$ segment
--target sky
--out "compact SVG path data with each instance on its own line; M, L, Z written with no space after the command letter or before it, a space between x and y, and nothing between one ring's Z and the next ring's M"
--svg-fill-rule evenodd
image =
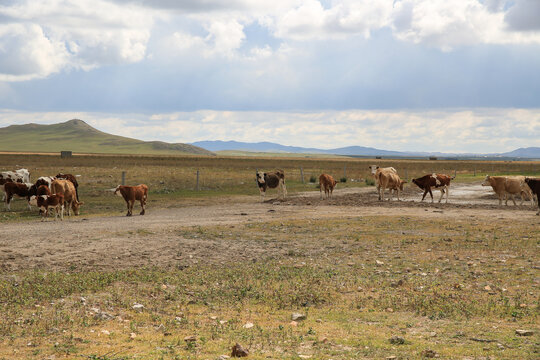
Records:
M187 143L204 140L269 141L287 145L328 148L358 145L390 150L494 153L540 145L540 0L126 0L0 0L0 126L33 123L51 124L79 118L102 131L140 139Z

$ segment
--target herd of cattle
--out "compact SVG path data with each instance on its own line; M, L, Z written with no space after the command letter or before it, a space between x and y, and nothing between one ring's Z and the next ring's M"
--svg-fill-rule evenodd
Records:
M491 186L499 199L500 206L504 197L507 206L509 197L516 206L514 195L521 195L521 206L525 200L530 200L532 205L538 203L539 209L536 215L540 215L540 203L537 198L540 197L540 178L534 178L522 176L491 176L487 175L481 186ZM399 202L400 191L401 192L406 181L402 180L398 174L395 168L391 167L382 168L376 165L371 165L369 169L375 180L379 201L385 200L385 190L389 189L389 202L392 198L395 191ZM411 180L416 185L424 192L421 201L423 201L429 192L432 202L434 202L432 189L441 191L439 204L446 193L446 203L448 202L450 182L455 178L445 174L433 173L417 178ZM286 196L285 175L283 170L277 170L276 172L270 173L256 172L256 179L259 189L261 197L261 201L264 201L267 188L277 188L284 198ZM333 177L327 174L320 174L319 181L320 198L323 199L323 191L326 197L331 197L337 182Z
M85 203L79 200L78 183L74 175L60 173L55 176L47 176L39 177L35 183L30 183L30 172L26 169L21 169L14 171L6 171L0 173L0 185L3 189L6 209L11 211L11 203L14 197L25 198L28 203L29 210L34 206L38 208L43 220L49 215L49 210L54 210L55 216L55 221L59 216L62 221L65 209L70 217L72 210L74 215L79 215L80 206ZM122 196L126 202L128 210L127 217L132 215L133 206L135 201L139 200L141 204L142 210L140 214L144 216L148 190L146 185L143 184L138 186L123 186L119 185L115 190L115 195Z
M78 216L80 207L84 203L79 200L78 183L74 175L60 173L53 177L49 176L40 177L35 183L30 183L30 173L26 168L13 171L0 172L0 185L3 189L5 202L7 210L11 210L11 202L15 196L27 199L29 209L33 206L38 208L43 220L49 215L49 210L53 209L55 213L55 220L59 217L63 220L64 208L70 216L72 211ZM487 175L482 185L491 187L498 196L500 206L504 197L507 206L509 197L516 206L514 195L521 195L521 204L526 200L530 200L533 206L537 202L539 209L536 215L540 215L540 203L537 199L540 195L540 178L533 178L522 176L491 176ZM402 180L394 167L381 168L375 165L368 167L375 180L379 200L385 200L385 190L389 190L389 202L395 191L398 199L406 181ZM448 203L450 182L455 178L444 174L433 173L411 180L423 191L422 202L429 192L433 203L433 196L432 189L441 191L440 202L445 194ZM144 183L137 186L117 186L114 194L123 197L127 206L127 216L132 216L134 201L139 201L142 209L139 215L144 215L148 194L148 188ZM256 172L256 180L261 196L261 201L264 201L266 190L277 188L279 193L285 198L287 194L285 183L285 174L282 169L271 173ZM321 174L319 178L320 197L331 197L337 182L333 177L327 174Z

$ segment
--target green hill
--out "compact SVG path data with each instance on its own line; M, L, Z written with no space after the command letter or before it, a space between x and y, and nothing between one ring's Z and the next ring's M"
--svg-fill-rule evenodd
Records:
M49 125L29 124L8 126L0 129L0 151L25 152L58 152L63 150L72 151L76 153L119 154L179 155L193 154L198 155L216 155L211 152L196 146L179 143L169 143L158 141L144 141L110 134L97 130L81 120L74 119L63 123Z

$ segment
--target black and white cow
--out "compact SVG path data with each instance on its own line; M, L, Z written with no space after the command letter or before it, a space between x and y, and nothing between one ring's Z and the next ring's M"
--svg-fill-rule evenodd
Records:
M274 188L278 188L278 196L281 189L281 192L284 199L287 194L285 183L285 176L283 170L277 170L276 172L270 173L257 172L256 180L258 185L261 197L261 202L263 202L265 197L266 191L269 188L273 189Z

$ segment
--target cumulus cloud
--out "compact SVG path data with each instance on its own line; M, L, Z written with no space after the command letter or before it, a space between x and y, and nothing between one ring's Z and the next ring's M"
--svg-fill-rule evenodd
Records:
M329 41L338 40L354 44L358 37L369 39L378 30L389 29L396 39L449 51L460 47L481 44L540 44L540 2L536 0L337 0L322 2L318 0L275 0L271 1L249 0L188 0L184 1L162 0L14 0L0 6L0 16L3 20L0 31L0 80L13 81L46 77L64 70L77 69L89 70L102 66L135 63L148 58L165 58L175 54L184 57L211 57L244 60L276 55L276 48L294 50L313 41ZM253 24L265 29L272 41L258 42L255 35L246 35L246 28ZM149 46L153 46L155 51L148 53ZM186 54L187 49L195 51Z
M154 18L144 8L127 6L121 7L103 0L57 0L37 1L25 0L8 5L0 6L0 15L6 19L0 29L0 80L9 81L26 80L45 77L65 69L83 69L87 70L103 65L133 63L143 59Z
M129 114L115 115L99 113L62 112L48 113L31 113L0 110L0 126L16 123L54 123L61 119L79 118L105 132L147 140L160 140L172 142L191 142L203 140L233 140L249 142L269 141L289 145L323 148L335 148L352 145L367 146L390 150L414 151L473 152L485 153L509 151L519 147L539 145L537 141L540 136L540 109L519 110L515 109L465 109L461 110L413 111L365 111L361 110L310 112L266 112L204 111L146 114Z

